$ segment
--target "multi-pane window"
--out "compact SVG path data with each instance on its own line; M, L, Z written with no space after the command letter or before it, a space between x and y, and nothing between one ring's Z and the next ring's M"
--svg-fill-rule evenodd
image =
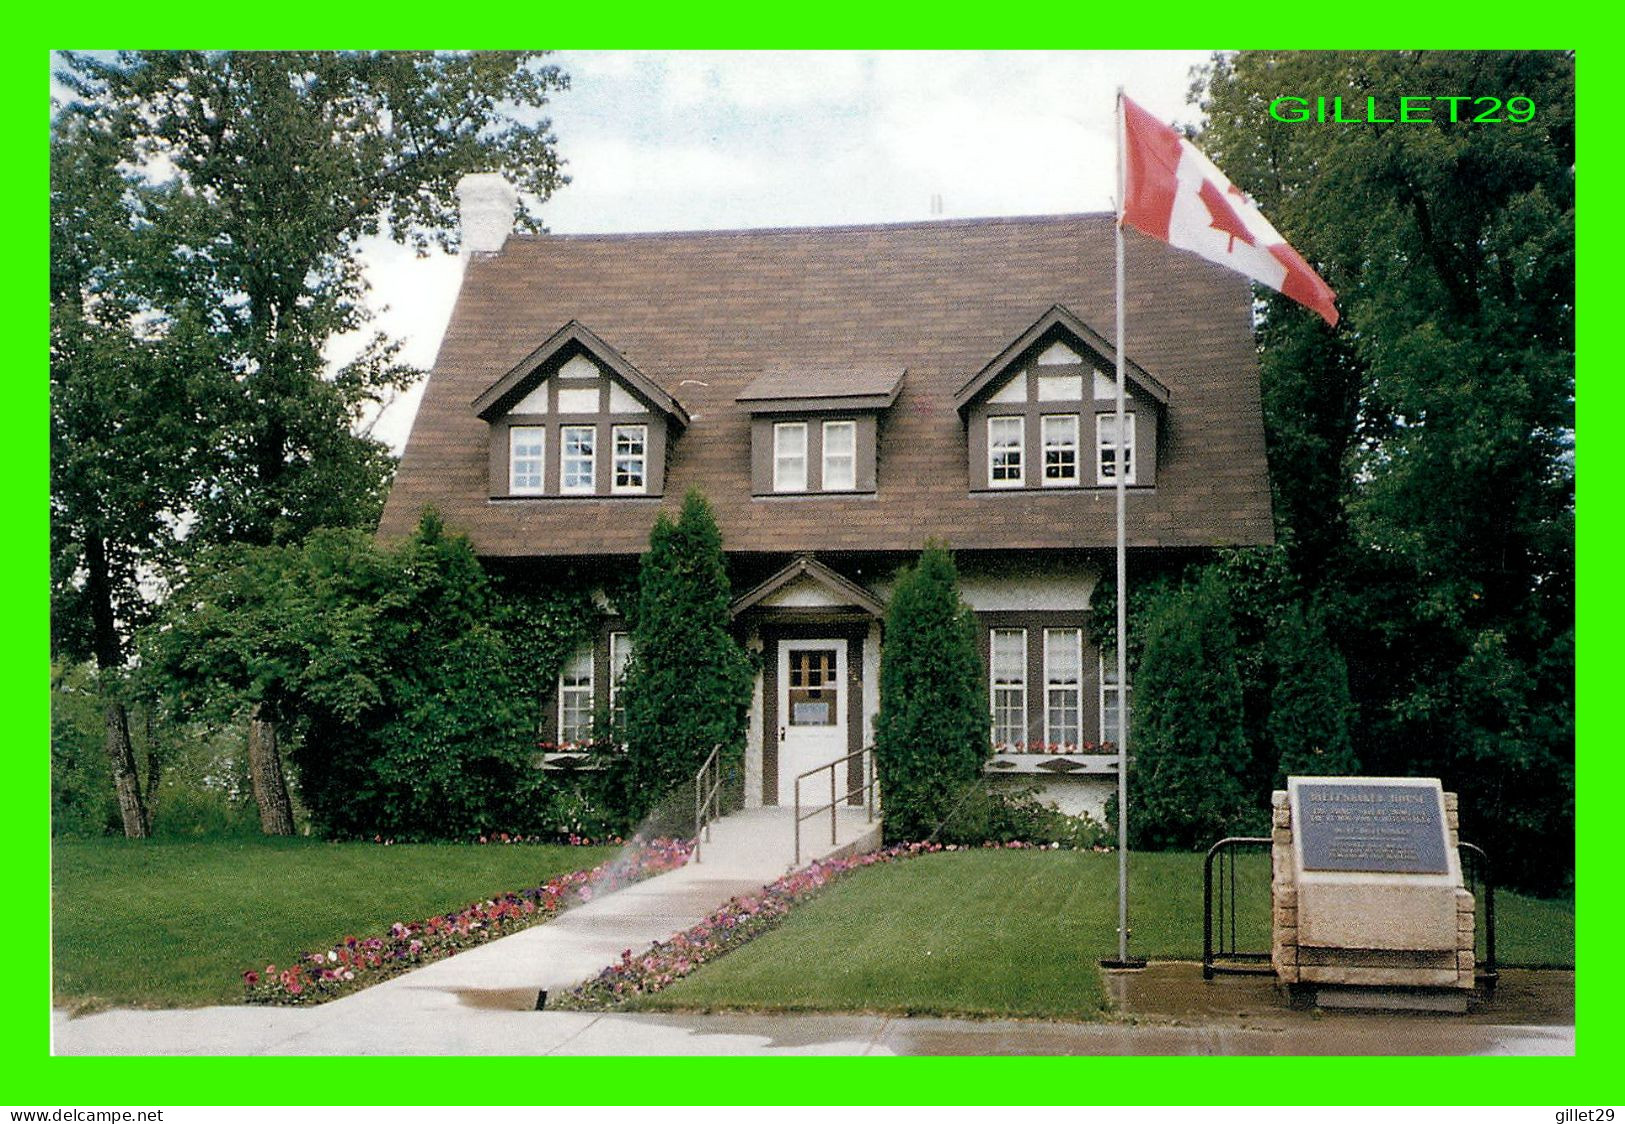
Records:
M1049 744L1075 748L1081 740L1082 684L1082 630L1077 628L1045 629L1044 635L1045 647L1044 656L1046 703L1046 740Z
M991 693L994 744L1001 747L1017 745L1026 741L1026 691L1027 657L1026 629L995 628L990 630L990 663Z
M559 742L563 745L586 743L591 740L594 703L594 675L592 646L587 644L578 649L561 670L559 682Z
M1117 418L1115 413L1096 414L1097 428L1097 482L1102 484L1115 483L1118 446L1117 435ZM1126 440L1122 444L1125 469L1124 480L1126 484L1135 484L1135 414L1129 413L1124 415Z
M807 480L807 450L808 428L806 422L789 422L774 424L774 467L773 484L775 492L801 492L806 490Z
M560 490L565 493L592 493L595 489L595 460L596 428L592 426L563 426L561 430L561 479Z
M543 478L545 461L545 428L538 426L514 426L509 429L510 445L510 494L540 494L544 488Z
M989 485L993 487L1020 487L1024 481L1024 418L1004 416L988 418Z
M643 425L613 426L613 468L612 491L616 493L644 493L647 487L647 427Z
M1102 650L1100 660L1101 673L1100 710L1101 741L1115 747L1120 744L1122 725L1119 707L1131 704L1132 684L1126 692L1120 691L1117 676L1116 651Z
M631 653L630 634L623 632L613 632L609 638L609 699L613 725L616 731L624 731L626 718L623 687L625 674Z
M1079 417L1075 414L1061 415L1044 415L1041 420L1041 432L1043 447L1043 485L1048 486L1065 486L1078 484Z
M856 421L825 421L822 427L823 450L822 457L822 486L824 490L853 490L856 482Z

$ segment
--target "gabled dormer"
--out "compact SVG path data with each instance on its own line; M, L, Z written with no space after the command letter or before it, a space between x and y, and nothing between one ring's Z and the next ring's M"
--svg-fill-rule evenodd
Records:
M666 448L690 421L684 408L616 350L574 319L478 396L471 408L490 426L489 488L492 499L603 497L659 497L664 489Z
M970 490L991 491L1114 487L1119 454L1115 410L1115 351L1111 343L1063 306L1055 305L1001 351L959 390L954 401L967 427ZM1167 388L1135 362L1126 360L1126 483L1140 488L1155 485L1159 432L1169 397Z

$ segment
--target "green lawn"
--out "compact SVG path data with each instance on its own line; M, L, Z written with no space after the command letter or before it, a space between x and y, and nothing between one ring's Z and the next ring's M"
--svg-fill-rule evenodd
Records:
M748 1008L778 1010L872 1010L904 1013L1093 1018L1105 1007L1097 961L1116 952L1116 855L1068 852L976 851L934 855L858 871L794 911L783 926L636 1006L643 1008ZM1202 856L1182 854L1142 854L1131 858L1132 952L1149 957L1200 960L1202 947ZM1535 900L1504 893L1497 895L1499 956L1503 964L1573 965L1573 904ZM1241 948L1268 948L1268 906L1238 916L1237 940ZM1238 891L1267 903L1268 859L1261 855L1239 867Z
M616 853L614 848L337 844L301 839L254 839L193 842L106 840L55 840L52 876L53 976L56 1003L80 1008L105 1005L186 1006L239 1001L243 970L285 964L300 953L326 947L347 935L365 936L383 932L392 922L418 920L503 892L536 886L561 873L594 866Z

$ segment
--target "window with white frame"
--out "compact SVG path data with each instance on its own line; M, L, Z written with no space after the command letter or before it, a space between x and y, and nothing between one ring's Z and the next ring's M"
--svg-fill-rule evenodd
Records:
M1002 416L988 418L988 477L990 487L1018 487L1024 484L1024 438L1025 418L1018 416Z
M595 462L596 426L562 426L561 431L561 478L560 489L562 493L589 494L595 491Z
M536 426L514 426L509 429L510 445L510 493L517 495L541 494L544 489L545 444L546 427Z
M612 632L609 638L609 704L615 730L624 731L626 718L623 688L625 675L631 653L630 634L625 632Z
M1041 419L1041 433L1043 448L1043 473L1042 482L1044 486L1069 486L1078 484L1079 415L1074 414L1044 415Z
M807 489L807 451L808 429L806 422L785 422L774 424L774 463L773 486L775 492L801 492Z
M594 669L592 644L587 644L578 649L566 663L560 673L559 686L559 741L561 745L582 744L591 740L594 703Z
M1045 709L1045 741L1052 746L1059 745L1074 751L1081 741L1082 681L1082 630L1077 628L1044 629Z
M1132 684L1125 693L1118 688L1116 653L1112 650L1102 650L1100 658L1100 726L1102 743L1108 743L1115 748L1120 742L1122 726L1120 708L1125 705L1131 707Z
M1115 413L1101 413L1096 415L1097 427L1097 482L1101 484L1115 484L1118 444L1117 437L1117 418ZM1136 475L1135 438L1136 414L1127 412L1124 416L1126 439L1123 443L1124 480L1125 484L1134 484Z
M613 471L611 489L614 494L643 494L647 488L647 425L618 425L613 427Z
M824 422L822 426L822 488L827 491L853 490L856 484L856 422L849 420Z
M1025 629L995 628L990 630L990 665L993 741L996 747L1011 747L1026 742L1026 705L1027 641Z

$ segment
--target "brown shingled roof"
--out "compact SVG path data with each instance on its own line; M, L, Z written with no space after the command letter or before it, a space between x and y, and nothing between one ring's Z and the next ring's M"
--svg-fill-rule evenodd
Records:
M488 428L470 404L563 324L578 320L685 408L692 423L671 442L664 508L676 509L688 487L699 486L713 503L728 549L761 552L915 550L930 536L962 549L1106 547L1115 539L1111 489L973 493L956 393L1050 308L1061 304L1087 325L1113 324L1113 216L1085 215L856 227L637 235L513 237L500 254L472 259L382 519L385 537L408 534L424 504L432 504L486 556L633 554L643 551L659 503L649 500L575 498L491 501L488 497ZM1249 284L1215 265L1132 235L1127 250L1127 350L1169 393L1155 487L1131 492L1128 513L1130 545L1179 547L1268 543L1272 534ZM738 398L767 371L905 370L909 373L880 427L877 490L872 496L751 497L749 406Z
M906 372L899 366L850 366L832 369L825 367L769 370L751 383L737 396L736 401L749 404L754 413L781 403L794 403L804 408L819 408L819 403L839 402L842 408L881 409L889 408L895 400Z

